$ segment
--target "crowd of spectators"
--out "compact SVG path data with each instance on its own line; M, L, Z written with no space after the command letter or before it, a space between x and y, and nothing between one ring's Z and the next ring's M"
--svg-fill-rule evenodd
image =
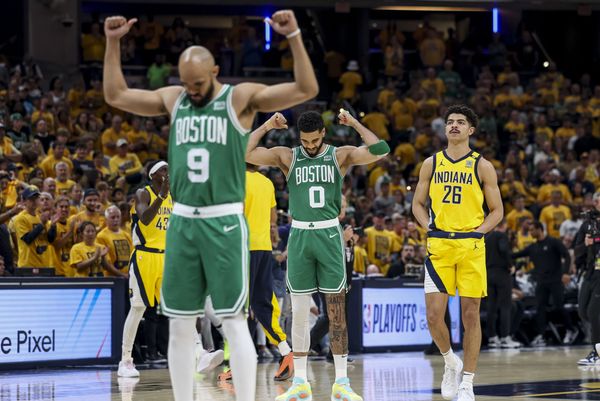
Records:
M354 226L354 273L359 276L422 280L426 233L411 216L411 201L422 161L445 146L443 115L448 105L459 102L469 104L481 118L470 144L496 167L506 215L508 237L513 252L521 251L536 240L531 232L532 223L539 219L549 236L559 239L568 250L582 221L581 213L594 207L592 196L600 184L600 88L587 73L580 77L565 77L554 62L542 69L528 33L523 31L518 47L509 51L498 35L490 42L484 59L455 39L453 30L445 36L426 23L412 34L421 60L416 68L406 65L403 46L407 33L386 26L377 39L385 60L375 78L377 89L368 91L359 63L334 50L325 54L322 84L332 88L331 96L304 107L320 109L327 128L326 140L334 145L358 144L358 136L334 119L340 107L348 109L392 148L392 154L373 165L353 168L344 179L343 192L347 200L345 223ZM28 59L0 70L0 201L0 275L10 274L20 267L54 267L57 275L75 277L128 275L126 260L131 249L130 209L134 191L145 183L146 166L154 160L167 158L168 118L143 118L122 113L104 103L101 81L95 76L67 85L60 76L47 79L38 65ZM181 50L199 39L178 19L167 29L149 17L123 40L123 61L148 65L147 88L162 87L176 72L171 67ZM274 277L281 282L285 261L288 197L284 175L274 169L261 170L274 181L281 226L273 231L274 256L281 268ZM87 63L102 62L105 41L98 23L92 23L89 32L82 35L83 60ZM526 257L515 260L515 299L532 294L536 271ZM292 123L289 130L269 133L265 145L298 145L298 134L293 127L293 111L283 111ZM241 61L252 59L253 30L247 27L231 41L233 48L243 49ZM260 58L247 64L231 59L231 72L242 73L233 67L261 63ZM470 69L455 71L457 63ZM568 272L576 279L573 263ZM278 48L285 54L285 41Z

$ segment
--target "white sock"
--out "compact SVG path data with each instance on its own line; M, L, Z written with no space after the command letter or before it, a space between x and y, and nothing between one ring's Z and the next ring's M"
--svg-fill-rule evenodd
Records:
M306 383L308 381L307 376L307 365L308 357L306 356L295 356L293 357L294 369L294 377L303 379Z
M336 380L348 377L347 372L347 359L348 355L347 354L345 355L333 355L336 376Z
M278 349L282 356L284 356L288 355L291 351L291 349L287 341L282 341L282 342L278 344Z
M472 373L464 371L463 374L462 382L465 383L473 384L474 373Z
M291 294L292 312L292 340L293 348L295 353L308 353L310 346L310 336L309 319L311 300L311 295L297 295ZM307 382L307 356L298 356L294 355L294 367L295 377L300 378Z
M255 401L257 368L257 357L254 346L248 327L247 321L244 315L241 313L235 316L223 319L223 328L230 347L230 362L234 384L236 391L236 401Z
M175 401L193 401L195 353L191 351L194 349L196 326L196 317L192 318L170 318L170 325L168 357L169 369L174 396Z
M455 354L454 354L452 349L450 348L446 353L442 353L445 363L447 366L452 368L456 366L456 359Z
M129 311L125 322L123 330L122 351L122 361L128 360L132 358L132 352L133 346L139 325L145 311L145 307L136 307L132 306Z

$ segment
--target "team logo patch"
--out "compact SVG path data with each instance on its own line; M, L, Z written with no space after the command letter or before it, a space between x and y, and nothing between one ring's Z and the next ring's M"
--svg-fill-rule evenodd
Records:
M332 156L328 155L327 155L325 156L324 157L324 161L330 161L332 160Z
M467 160L466 163L466 168L471 168L473 165L473 161L471 160Z
M224 101L217 101L219 102L215 102L214 106L214 110L216 111L220 110L224 110L226 106Z

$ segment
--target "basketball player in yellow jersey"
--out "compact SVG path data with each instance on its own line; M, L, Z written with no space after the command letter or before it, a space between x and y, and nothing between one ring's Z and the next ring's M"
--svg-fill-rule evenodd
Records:
M147 307L153 307L160 299L160 289L162 284L166 233L172 209L172 201L169 189L168 164L163 161L158 161L149 168L150 185L140 189L136 193L133 213L132 232L134 251L130 259L129 280L131 307L124 325L121 363L119 363L118 376L123 377L138 377L139 373L135 368L131 355L134 341L140 321Z
M453 105L448 108L445 116L448 147L425 160L420 170L419 179L413 200L412 211L421 226L428 230L425 287L428 326L432 337L444 357L445 367L441 389L443 398L449 400L457 396L459 401L474 400L473 381L481 345L480 306L481 298L487 296L487 287L484 234L492 230L503 218L503 208L495 170L491 163L469 148L469 138L476 131L478 116L469 108L462 105ZM460 374L463 369L463 362L452 351L449 333L444 318L449 295L454 296L457 288L461 301L461 313L464 326L464 372L461 380ZM430 201L429 212L426 208L428 197ZM485 215L485 204L489 210L489 214Z

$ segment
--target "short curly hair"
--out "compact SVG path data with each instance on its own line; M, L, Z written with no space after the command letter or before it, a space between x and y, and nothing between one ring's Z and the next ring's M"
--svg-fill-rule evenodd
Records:
M324 123L320 113L313 111L309 111L302 113L298 119L297 126L300 132L309 133L309 132L320 131L324 128Z
M448 107L443 120L447 123L448 118L450 114L461 114L465 116L468 122L472 127L477 128L478 124L478 117L476 113L472 109L465 105L460 104L456 104Z

